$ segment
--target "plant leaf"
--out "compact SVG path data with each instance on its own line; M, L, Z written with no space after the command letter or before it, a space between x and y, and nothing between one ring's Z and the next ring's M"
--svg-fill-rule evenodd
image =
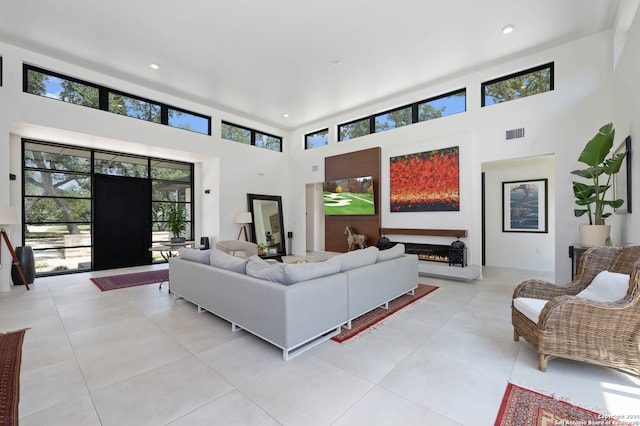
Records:
M604 172L608 175L612 175L618 173L624 160L626 153L620 153L606 160L604 167Z
M588 165L594 167L602 163L609 153L612 147L615 134L615 130L612 123L608 123L600 128L598 132L586 145L579 157L577 160Z
M584 169L571 171L570 173L581 177L587 179L591 180L596 176L603 174L605 171L603 167L590 167L586 169Z

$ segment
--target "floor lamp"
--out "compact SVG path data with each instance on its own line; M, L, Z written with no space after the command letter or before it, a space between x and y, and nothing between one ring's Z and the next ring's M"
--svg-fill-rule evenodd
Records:
M244 232L245 241L249 241L246 228L246 225L252 223L252 216L251 212L240 212L235 214L235 222L242 225L239 233L237 238L239 241L242 234Z
M0 231L2 238L0 241L0 254L1 256L2 244L2 240L4 240L13 259L13 263L16 267L24 285L27 290L30 290L28 284L28 283L18 258L10 241L5 230L2 226L5 225L18 224L19 222L18 216L16 208L9 206L0 206ZM0 260L0 266L1 264L1 258Z

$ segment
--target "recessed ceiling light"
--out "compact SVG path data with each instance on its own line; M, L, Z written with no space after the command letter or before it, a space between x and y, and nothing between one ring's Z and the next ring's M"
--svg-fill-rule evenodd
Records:
M515 30L515 26L513 25L506 25L502 30L502 34L507 35L505 34L509 34Z
M289 116L289 114L288 113L284 113L283 116L284 118L288 118Z
M157 70L161 67L159 65L155 63L151 63L150 65L149 63L150 68L155 69L153 70Z

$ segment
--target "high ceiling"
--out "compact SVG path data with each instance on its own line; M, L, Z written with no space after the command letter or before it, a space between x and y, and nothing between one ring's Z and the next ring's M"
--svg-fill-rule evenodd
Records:
M292 129L333 114L369 104L443 78L506 58L543 49L615 27L621 19L618 10L628 10L627 3L638 0L383 0L113 0L105 1L59 0L13 0L0 5L0 40L193 101L287 129ZM515 31L504 36L501 30L508 25L515 25ZM150 69L152 63L159 64L160 70Z

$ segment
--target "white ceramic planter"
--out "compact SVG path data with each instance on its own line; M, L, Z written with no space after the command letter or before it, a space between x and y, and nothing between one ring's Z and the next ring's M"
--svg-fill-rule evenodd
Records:
M604 246L608 244L609 240L611 225L579 225L579 229L580 243L582 247Z

